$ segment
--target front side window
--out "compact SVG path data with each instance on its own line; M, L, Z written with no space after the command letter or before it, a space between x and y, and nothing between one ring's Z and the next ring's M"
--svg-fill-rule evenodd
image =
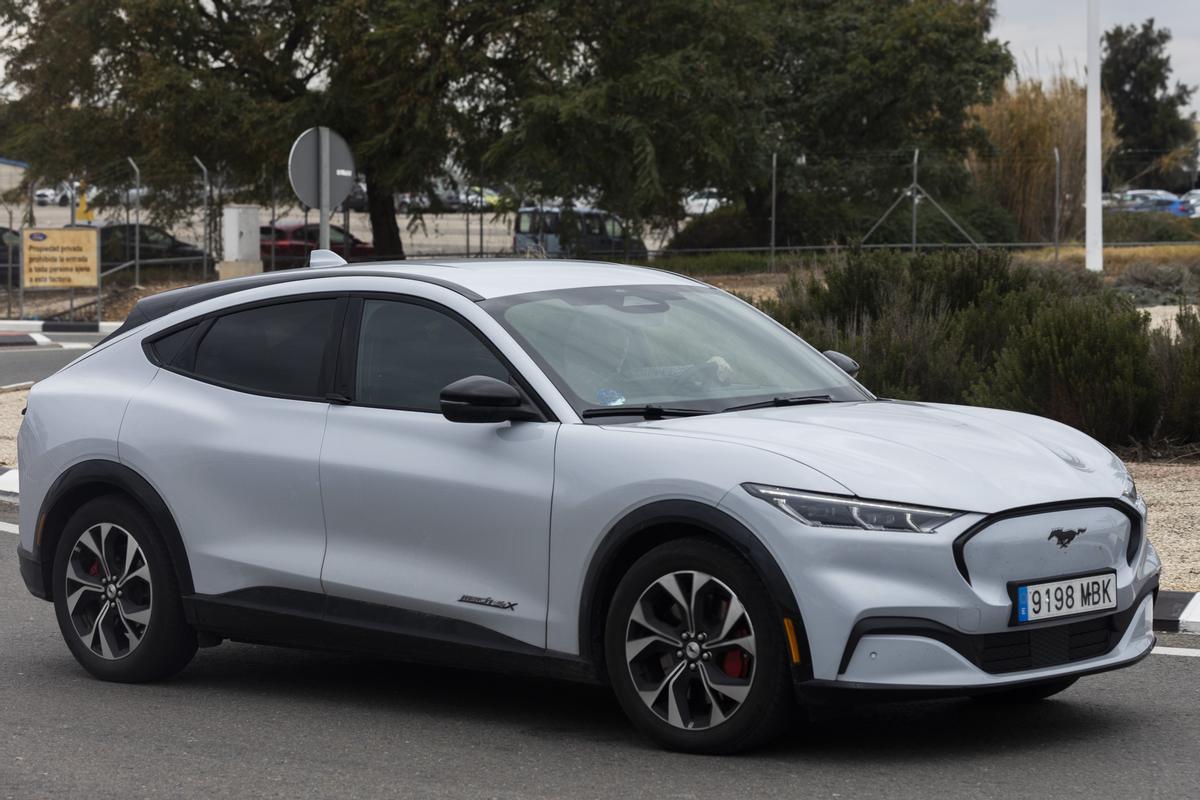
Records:
M334 325L336 299L325 298L282 303L239 311L217 317L196 348L194 367L189 371L206 380L244 390L291 397L315 399L322 397L321 378Z
M481 340L459 322L446 314L426 306L405 302L369 299L364 302L358 345L355 401L362 404L409 410L438 412L440 391L450 383L469 376L482 375L507 381L511 379L506 368Z
M620 286L568 289L497 298L481 303L523 346L579 413L597 407L652 405L709 412L780 397L819 395L834 401L872 399L869 395L833 364L794 335L757 310L723 292L700 286Z

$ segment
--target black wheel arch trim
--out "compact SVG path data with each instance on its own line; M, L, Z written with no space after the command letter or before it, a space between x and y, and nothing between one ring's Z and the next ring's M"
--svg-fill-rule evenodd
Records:
M582 658L597 665L597 670L603 672L603 649L599 636L607 609L602 592L614 576L609 573L618 561L619 554L640 534L652 528L673 527L697 529L712 536L742 555L761 577L768 592L785 615L794 621L801 663L792 665L794 680L804 680L812 678L812 661L806 628L796 599L784 572L759 538L738 520L716 507L699 501L678 499L655 501L632 510L611 527L602 539L588 566L582 588L579 615L579 650Z
M1052 502L1014 508L990 514L982 518L956 537L952 545L954 560L958 571L969 585L971 580L965 560L965 548L970 540L987 528L996 523L1008 519L1069 510L1096 508L1112 508L1124 514L1130 521L1130 536L1126 554L1127 563L1131 566L1140 549L1144 536L1143 523L1138 513L1126 503L1116 498L1089 498L1085 499Z
M180 532L173 516L162 497L144 477L128 466L106 459L93 459L74 464L62 473L53 483L43 499L37 518L39 528L32 557L40 563L44 599L51 600L53 582L50 573L54 558L54 549L67 521L78 505L73 503L63 508L61 502L73 494L91 487L98 491L83 492L84 500L107 493L122 493L133 499L151 518L163 539L169 553L181 593L189 594L195 591L190 566Z

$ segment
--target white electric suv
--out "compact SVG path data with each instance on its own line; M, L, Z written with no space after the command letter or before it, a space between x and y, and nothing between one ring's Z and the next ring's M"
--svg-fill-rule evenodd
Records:
M781 730L796 705L852 690L878 697L920 692L1031 701L1058 692L1083 675L1130 665L1149 653L1160 560L1146 537L1146 509L1121 461L1089 437L1047 419L1000 411L878 399L852 378L857 364L838 353L821 354L747 303L688 278L654 270L579 261L477 261L314 267L180 289L142 300L116 333L31 391L20 436L20 570L31 592L52 601L73 656L94 676L119 682L162 679L185 667L198 647L233 640L377 653L407 659L608 682L635 725L668 748L720 753L750 747Z

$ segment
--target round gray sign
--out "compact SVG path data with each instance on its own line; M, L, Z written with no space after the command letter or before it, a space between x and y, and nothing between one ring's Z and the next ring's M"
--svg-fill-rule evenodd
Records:
M320 208L321 130L327 134L329 150L328 157L329 204L330 209L341 204L353 188L355 177L355 166L350 148L342 137L330 129L313 127L303 132L294 142L289 156L288 173L293 190L302 203L311 208Z

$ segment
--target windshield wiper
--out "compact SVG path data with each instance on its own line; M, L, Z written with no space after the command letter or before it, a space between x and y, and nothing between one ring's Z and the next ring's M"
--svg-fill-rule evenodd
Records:
M584 409L579 415L583 418L631 416L639 416L647 420L655 420L667 417L681 417L694 416L712 413L708 411L697 409L663 407L650 404L638 405L610 406Z
M775 397L769 400L732 406L723 409L721 413L728 412L764 408L811 404L828 403L835 402L831 396L826 394L819 395L785 396Z

